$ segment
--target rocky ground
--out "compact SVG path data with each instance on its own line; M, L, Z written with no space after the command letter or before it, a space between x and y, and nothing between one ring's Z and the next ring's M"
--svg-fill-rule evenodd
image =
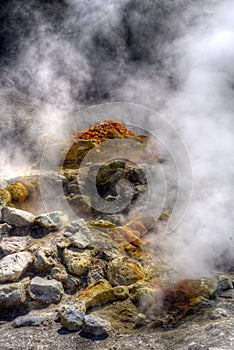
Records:
M234 340L233 334L234 314L234 278L230 265L202 278L179 279L176 270L169 265L170 256L157 245L151 246L150 242L159 236L170 215L170 208L162 213L158 221L151 215L129 216L130 209L140 203L147 192L147 182L141 169L133 165L118 160L99 168L97 184L103 197L116 200L115 184L122 179L129 179L133 185L134 195L130 206L120 214L102 215L92 208L93 194L89 199L90 205L82 203L81 186L86 186L85 181L79 183L75 180L79 174L90 181L89 173L94 164L76 169L60 169L56 172L44 172L41 176L51 188L55 199L61 195L55 191L60 185L63 192L63 201L67 202L75 214L73 218L61 210L41 213L42 207L38 172L34 171L34 176L20 177L3 180L0 194L1 207L0 240L0 349L51 349L55 346L59 349L77 349L82 347L90 349L140 349L232 349ZM113 180L113 174L118 174Z
M54 321L51 313L47 311L47 319L44 324L36 327L13 328L12 322L1 322L0 342L0 346L2 350L19 349L27 349L44 350L57 348L61 350L65 348L74 349L86 348L88 349L117 350L124 349L129 350L137 348L140 349L173 349L196 350L202 349L219 350L217 349L229 350L233 349L234 338L233 333L234 321L233 317L234 307L234 293L232 289L221 294L212 305L201 313L189 316L175 328L170 329L154 328L150 329L146 328L137 329L129 333L121 332L117 330L104 339L93 339L89 336L76 332L69 332L61 328L60 324Z

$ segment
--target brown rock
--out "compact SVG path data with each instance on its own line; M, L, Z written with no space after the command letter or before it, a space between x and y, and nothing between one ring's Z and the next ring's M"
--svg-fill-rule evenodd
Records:
M6 189L10 192L12 197L13 201L16 201L22 203L26 200L29 194L28 190L23 184L19 182L15 182L8 185Z

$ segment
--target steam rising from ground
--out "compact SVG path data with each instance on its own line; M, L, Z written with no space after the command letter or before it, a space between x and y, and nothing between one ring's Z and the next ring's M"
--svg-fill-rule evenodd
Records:
M176 261L179 270L185 273L185 266L196 274L203 274L213 268L219 258L222 262L231 261L233 253L233 224L234 220L233 201L233 183L234 167L233 156L234 68L234 7L231 1L224 1L221 5L217 5L218 1L213 0L205 5L197 1L181 1L101 0L90 1L77 0L46 3L34 0L22 2L21 6L17 6L17 1L9 1L3 12L2 25L5 30L0 31L9 39L2 42L1 75L3 97L8 94L8 90L21 92L32 97L36 101L30 121L24 129L25 142L15 136L16 146L29 160L27 141L37 139L40 133L53 132L55 125L66 123L64 130L72 128L67 118L81 106L110 101L123 101L132 102L155 108L166 116L177 128L186 142L191 158L193 169L194 194L190 208L184 222L172 236L163 237L163 245L171 251L173 265ZM2 120L15 121L7 129L17 130L16 120L21 125L24 118L24 113L15 109L11 102L5 100L4 106L13 109L7 113L2 109ZM157 126L154 120L149 120L147 126L157 134ZM1 133L1 139L6 141L7 150L11 149L9 138ZM8 157L2 154L3 162Z

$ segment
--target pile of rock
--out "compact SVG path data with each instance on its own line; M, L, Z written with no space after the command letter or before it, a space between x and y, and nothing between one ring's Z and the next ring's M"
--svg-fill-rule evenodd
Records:
M79 330L97 336L104 336L111 330L111 314L106 321L98 314L95 307L105 310L106 305L112 305L114 311L119 304L126 303L126 308L134 308L133 325L138 326L157 319L163 324L167 322L169 317L174 320L180 319L191 307L201 301L208 300L218 289L218 281L215 277L202 280L187 280L172 284L162 283L163 275L160 276L160 268L154 266L152 256L145 249L142 240L149 229L153 227L153 219L148 216L136 218L123 226L116 227L113 223L105 221L93 221L89 223L82 219L69 222L67 216L61 212L52 212L36 216L28 212L9 207L3 207L1 211L0 238L0 306L2 310L7 309L8 313L18 308L18 316L21 311L20 305L29 310L35 309L40 305L46 308L54 304L54 310L60 310L59 315L62 325L70 330ZM39 320L32 315L28 318L16 319L14 326L40 324L44 318ZM232 281L229 281L229 288L233 287ZM54 317L58 317L55 311Z

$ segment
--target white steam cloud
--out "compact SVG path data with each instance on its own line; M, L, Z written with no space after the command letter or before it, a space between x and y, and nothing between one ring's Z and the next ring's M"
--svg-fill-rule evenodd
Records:
M176 254L177 267L184 270L193 271L202 275L222 262L226 262L230 267L233 263L234 251L234 221L233 208L234 162L233 155L234 141L233 137L234 129L233 117L234 109L234 68L232 63L234 59L234 7L232 1L228 1L213 7L212 17L191 30L182 38L177 41L177 46L181 51L181 61L177 66L179 74L183 77L183 81L179 89L169 102L168 116L173 116L173 122L179 129L187 145L191 158L193 169L193 198L187 216L176 234L176 238L173 242L173 250Z
M234 142L233 136L234 130L234 6L232 1L225 1L220 5L218 1L212 0L206 3L193 0L189 1L127 0L116 1L112 0L77 0L45 3L34 0L24 3L19 9L12 0L12 6L9 10L14 19L9 22L16 31L15 45L5 48L6 53L2 62L2 95L7 96L9 90L18 96L18 91L35 99L35 105L25 114L30 115L30 132L27 126L23 132L25 142L16 137L15 144L8 145L11 138L4 137L1 130L1 139L6 140L5 147L3 142L1 155L3 168L8 159L5 149L17 149L32 161L28 154L28 140L35 140L41 133L54 131L58 124L67 123L65 130L74 128L69 123L69 116L83 106L102 102L119 101L138 103L156 109L172 122L185 140L192 163L194 192L190 208L184 221L177 231L163 239L162 245L171 250L172 261L182 273L204 274L214 268L217 263L232 263L234 218L233 204L234 166L233 154ZM12 122L25 120L23 111L15 112L16 108L9 103L11 111L6 114L2 106L8 104L1 102L1 115L7 115ZM16 20L17 16L28 25L24 31L23 25L17 33ZM157 132L157 126L152 119L149 125ZM7 129L18 129L15 124ZM18 47L12 54L11 47ZM15 163L12 156L10 164ZM19 151L14 158L19 158Z

